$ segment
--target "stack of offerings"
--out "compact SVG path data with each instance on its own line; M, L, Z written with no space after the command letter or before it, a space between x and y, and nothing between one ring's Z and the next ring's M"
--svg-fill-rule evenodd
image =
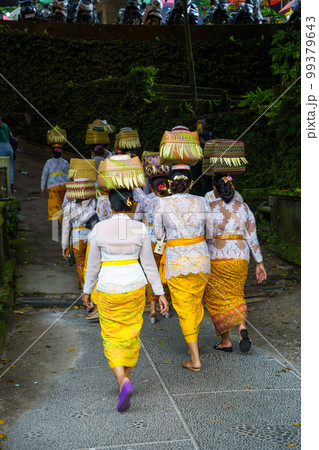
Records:
M142 157L142 161L144 169L145 175L150 178L158 177L161 176L165 176L163 177L170 175L170 166L161 164L161 160L159 152L150 152L144 151Z
M138 157L130 158L130 155L115 155L101 162L99 168L98 183L98 187L102 189L133 189L137 187L145 187L146 183L145 176L142 164Z
M165 131L160 144L160 156L162 164L171 165L169 166L181 164L192 166L196 164L203 156L202 150L200 144L199 137L197 132L183 131L173 131Z
M110 126L104 121L97 119L91 124L89 124L86 134L86 137L85 144L91 145L100 144L109 144L109 136Z
M85 200L91 198L95 198L96 194L95 182L91 181L87 178L77 178L72 182L66 184L66 194L68 200L74 199L79 200Z
M128 127L126 127L121 129L119 133L116 135L115 142L114 150L115 154L118 150L124 150L124 151L136 149L141 147L139 136L137 130L133 130Z
M68 172L68 176L71 181L80 178L86 178L91 181L96 181L97 177L96 160L92 159L72 158L70 161L69 171Z
M245 167L248 162L245 157L244 142L224 139L213 139L215 140L210 140L205 143L202 170L203 174L207 175L224 174L235 175L245 173Z
M54 147L59 147L64 145L67 141L66 131L58 126L55 126L53 129L48 131L47 134L47 142Z

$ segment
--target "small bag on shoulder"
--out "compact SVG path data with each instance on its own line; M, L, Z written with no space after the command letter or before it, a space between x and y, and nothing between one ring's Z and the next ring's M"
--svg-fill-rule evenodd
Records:
M163 255L165 248L166 244L165 242L166 234L165 231L161 239L157 241L154 249L154 253L158 254L159 255Z

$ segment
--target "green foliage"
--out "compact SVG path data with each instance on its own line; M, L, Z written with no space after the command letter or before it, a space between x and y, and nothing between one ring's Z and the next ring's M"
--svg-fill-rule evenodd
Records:
M6 223L8 236L12 238L16 235L18 226L18 222L19 216L20 206L19 202L18 202L14 200L10 200L8 203L6 210L7 210L6 215Z
M258 87L255 91L251 91L246 94L240 106L245 107L249 106L251 113L264 116L248 134L248 138L258 130L261 124L265 126L263 134L267 140L263 149L256 143L260 150L267 153L267 158L264 162L269 171L268 173L273 179L272 186L280 188L295 188L300 187L300 173L301 169L300 152L301 137L300 120L301 89L299 76L301 72L300 59L300 32L292 29L285 31L278 31L273 39L273 47L269 52L272 56L272 73L275 79L274 85L268 89L262 89ZM263 179L268 175L262 174ZM265 159L260 152L261 159Z

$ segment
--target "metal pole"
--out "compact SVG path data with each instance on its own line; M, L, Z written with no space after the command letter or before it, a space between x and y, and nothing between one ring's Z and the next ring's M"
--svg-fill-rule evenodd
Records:
M189 22L189 19L187 9L187 0L183 0L184 21L185 25L185 32L187 51L188 56L189 72L191 87L193 103L197 101L197 92L196 79L194 63L193 58L191 38Z

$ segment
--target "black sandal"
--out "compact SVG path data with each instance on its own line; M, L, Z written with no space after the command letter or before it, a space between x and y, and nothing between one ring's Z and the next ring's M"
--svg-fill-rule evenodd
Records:
M219 344L216 344L212 347L216 350L223 351L229 353L233 351L233 347L229 347L219 348Z
M243 339L239 341L239 348L241 352L241 353L245 353L249 351L251 347L251 342L248 336L248 332L247 329L242 329L240 332L241 335Z

